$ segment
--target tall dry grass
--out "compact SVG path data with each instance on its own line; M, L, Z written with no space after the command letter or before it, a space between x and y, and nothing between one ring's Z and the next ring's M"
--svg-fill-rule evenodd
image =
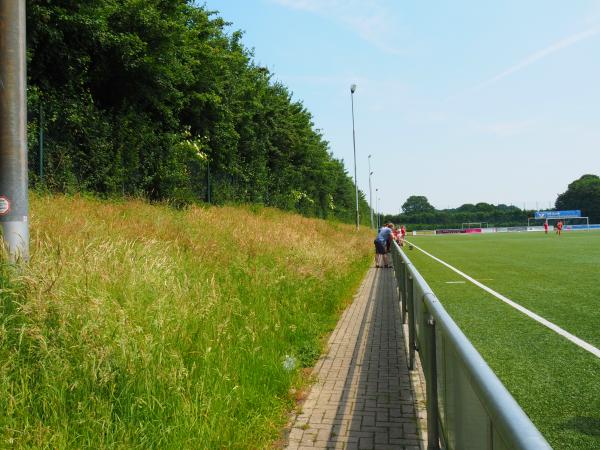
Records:
M80 197L32 196L31 262L20 274L3 264L0 270L0 447L32 448L266 448L275 440L293 402L289 388L302 382L298 369L312 364L320 352L322 336L333 327L341 307L350 299L368 264L371 249L368 230L357 234L351 226L311 219L266 208L248 207L193 207L183 212L134 200L118 203ZM288 355L299 364L291 371L282 364Z

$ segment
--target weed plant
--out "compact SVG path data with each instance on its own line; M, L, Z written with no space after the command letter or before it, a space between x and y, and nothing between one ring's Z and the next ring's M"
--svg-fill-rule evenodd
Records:
M134 201L118 203L78 197L35 195L31 201L31 260L22 272L16 273L4 263L0 269L0 448L269 448L277 438L294 404L293 388L305 383L302 368L311 366L322 350L322 338L335 324L338 314L351 298L370 262L369 232L356 233L351 226L317 220L265 208L197 207L181 210ZM299 363L290 371L290 360Z

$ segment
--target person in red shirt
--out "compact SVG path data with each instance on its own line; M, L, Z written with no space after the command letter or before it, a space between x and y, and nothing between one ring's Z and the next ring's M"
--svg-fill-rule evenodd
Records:
M403 246L404 244L406 234L406 230L405 225L402 225L400 229L401 236L401 240L400 245Z
M544 228L545 234L548 234L549 224L548 226L548 222L546 219L544 223Z
M398 245L402 245L400 230L398 228L394 228L393 231L393 239L395 240Z
M561 230L562 232L563 225L562 221L558 221L556 225L556 227L557 231L556 231L559 236L561 235Z

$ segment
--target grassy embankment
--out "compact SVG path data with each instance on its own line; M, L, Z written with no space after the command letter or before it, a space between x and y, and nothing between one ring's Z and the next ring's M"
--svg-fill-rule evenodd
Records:
M370 235L367 230L357 234L351 226L310 219L269 209L218 207L180 211L136 201L117 203L59 196L32 197L32 258L24 273L17 275L1 265L0 281L0 447L95 448L267 448L276 440L294 401L293 388L306 383L300 368L312 365L322 348L322 337L332 329L343 306L350 301L370 261ZM283 366L287 354L299 360L298 367L288 372Z

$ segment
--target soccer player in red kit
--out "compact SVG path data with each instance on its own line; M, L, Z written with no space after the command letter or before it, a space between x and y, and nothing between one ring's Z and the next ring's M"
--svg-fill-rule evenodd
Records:
M548 233L549 226L548 223L547 219L544 223L544 228L545 234L549 234Z
M562 221L558 221L559 222L556 225L557 233L560 237L563 226L563 225Z
M400 231L398 228L394 228L394 229L392 232L392 236L394 241L399 245L401 245L400 235Z

